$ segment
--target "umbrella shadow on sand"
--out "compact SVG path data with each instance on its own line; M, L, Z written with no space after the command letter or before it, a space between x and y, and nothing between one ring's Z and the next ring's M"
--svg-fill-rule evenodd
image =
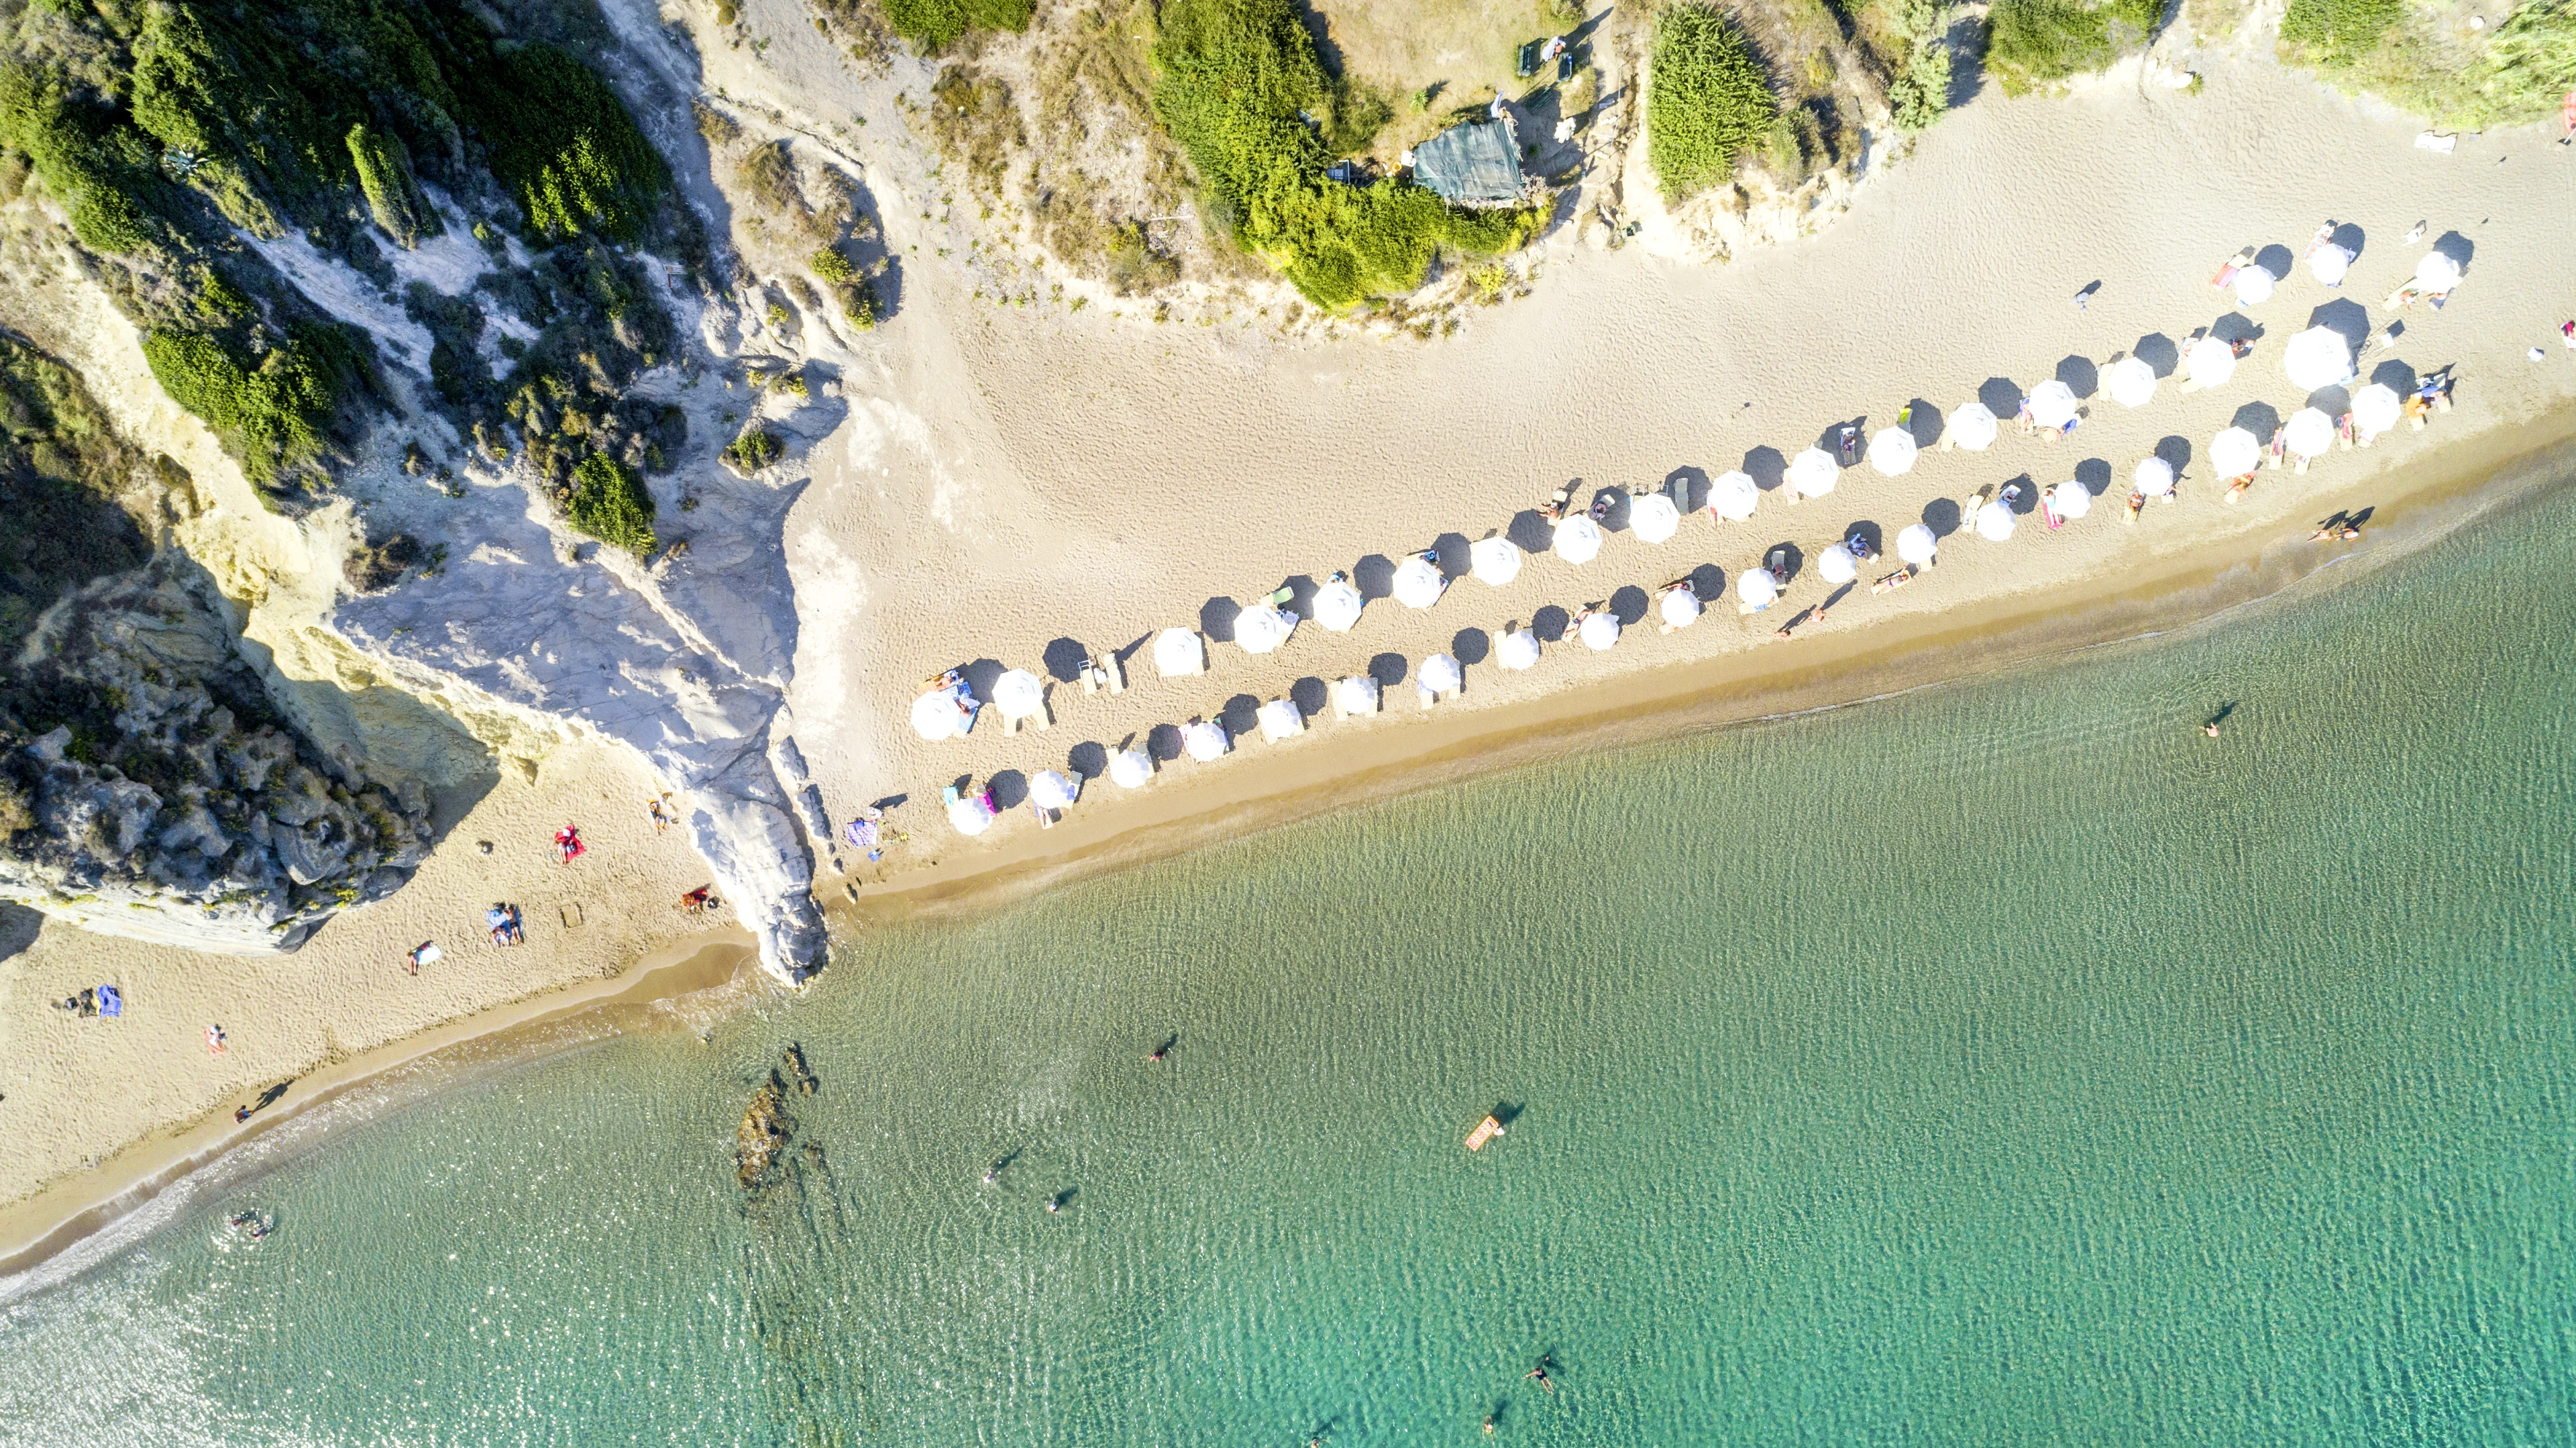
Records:
M2159 380L2171 377L2180 366L2180 353L2178 345L2174 340L2160 333L2141 336L2132 350L2132 354L2147 363Z
M1609 598L1607 606L1623 627L1631 627L1641 622L1648 613L1650 602L1643 588L1629 584L1618 589Z
M1108 756L1106 747L1097 741L1087 741L1076 745L1068 751L1066 768L1078 778L1086 782L1099 778L1106 771Z
M2106 459L2088 458L2078 462L2073 471L2073 480L2090 495L2099 498L2111 488L2114 470Z
M1262 701L1251 694L1238 694L1228 699L1217 717L1231 737L1241 738L1258 730L1258 710Z
M1202 607L1199 621L1200 631L1210 641L1220 643L1233 643L1235 636L1235 624L1242 611L1242 605L1229 597L1219 596L1208 600Z
M1548 552L1553 545L1553 530L1547 519L1534 509L1525 509L1515 514L1503 535L1526 552L1535 554Z
M2079 399L2091 399L2099 390L2100 380L2098 367L2089 359L2074 354L2061 359L2055 369L2054 378L2069 389Z
M1150 757L1158 763L1170 763L1182 757L1183 749L1180 726L1164 722L1153 726L1147 735L1145 747Z
M1484 663L1491 654L1491 638L1484 629L1470 627L1459 631L1451 640L1450 652L1463 666L1474 666Z
M1329 704L1329 688L1323 679L1313 676L1306 676L1297 680L1290 686L1287 696L1295 705L1303 716L1311 718L1322 713Z
M2025 393L2016 381L2003 377L1991 377L1979 386L1976 399L1999 419L2009 421L2019 414Z
M1710 478L1704 470L1695 466L1685 465L1667 474L1662 491L1672 498L1679 510L1686 514L1705 506L1710 491Z
M1436 564L1443 579L1452 582L1466 575L1470 567L1470 542L1462 533L1444 532L1434 540L1432 546L1436 554Z
M1351 581L1367 602L1391 597L1395 566L1392 560L1383 554L1372 554L1359 559L1351 569Z
M2415 386L2416 374L2412 364L2393 358L2377 364L2371 375L2372 382L2389 387L2403 395Z
M1964 520L1961 507L1955 499L1937 496L1925 505L1920 520L1934 535L1936 539L1950 536L1959 530Z
M1571 623L1571 616L1562 606L1551 604L1539 607L1532 616L1529 629L1543 642L1552 643L1562 641L1566 636Z
M2259 341L2265 334L2263 327L2241 313L2230 312L2216 319L2208 329L2209 335L2232 345Z
M1946 415L1939 407L1919 397L1909 401L1905 409L1906 421L1902 425L1920 448L1932 446L1942 436L1946 423Z
M1043 655L1043 666L1047 674L1057 682L1074 683L1079 681L1081 668L1091 658L1091 651L1079 641L1068 637L1059 637L1046 645Z
M1766 445L1749 450L1743 457L1742 471L1753 478L1758 489L1765 492L1776 491L1785 485L1786 457L1777 449Z
M2193 446L2189 440L2179 435L2167 435L2159 440L2155 446L2152 455L2166 463L2174 472L2177 478L2181 477L2194 454Z
M2325 327L2339 334L2356 353L2367 342L2372 330L2370 315L2361 303L2350 298L2339 298L2314 308L2308 320L2309 328Z
M2241 405L2231 419L2231 425L2242 428L2251 433L2260 441L2267 443L2279 428L2282 420L2277 410L2269 403L2254 401Z
M2255 258L2255 264L2261 266L2276 279L2285 280L2290 277L2296 264L2296 257L2288 246L2276 243L2262 247Z
M1405 655L1391 652L1377 654L1371 659L1367 673L1383 689L1391 689L1401 684L1408 676L1411 664Z

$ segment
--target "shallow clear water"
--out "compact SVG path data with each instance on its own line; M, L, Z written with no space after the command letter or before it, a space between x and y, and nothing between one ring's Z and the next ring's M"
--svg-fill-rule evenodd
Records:
M2576 879L2576 593L2546 586L2576 525L2572 492L2343 587L2033 672L1441 789L1068 889L989 916L858 941L808 998L688 1036L612 1040L406 1107L210 1202L79 1277L0 1305L0 1439L12 1443L1394 1444L1526 1440L1561 1444L2004 1443L2522 1444L2576 1441ZM732 1129L753 1084L787 1041L802 1041L824 1087L792 1102L811 1155L750 1206L731 1178ZM256 1250L225 1249L221 1213L256 1201L284 1224ZM1499 1101L1522 1112L1481 1155L1461 1139ZM2191 725L2234 700L2223 740ZM1521 1377L1547 1354L1556 1392Z

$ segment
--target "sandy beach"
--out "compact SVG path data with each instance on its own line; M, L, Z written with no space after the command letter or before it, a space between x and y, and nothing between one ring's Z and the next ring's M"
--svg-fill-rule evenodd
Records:
M797 625L787 706L833 822L893 798L883 862L819 841L815 892L841 930L966 899L1001 877L1022 889L1387 791L1627 738L1849 700L2200 617L2296 583L2345 550L2304 540L2328 513L2373 508L2358 558L2458 525L2505 463L2566 441L2576 364L2555 330L2576 303L2576 171L2538 131L2464 138L2451 156L2414 150L2415 121L2336 97L2268 65L2205 56L2198 94L2107 83L2059 100L1982 95L1865 183L1851 211L1813 238L1710 267L1588 247L1563 227L1535 252L1536 286L1441 342L1279 341L1255 329L998 305L933 257L965 221L925 221L937 180L881 94L827 78L828 41L788 24L765 56L711 49L707 84L757 99L767 73L873 118L856 152L905 267L904 307L839 366L845 417L804 459L813 474L783 529ZM0 1260L61 1244L60 1226L232 1137L231 1109L288 1080L279 1115L343 1082L329 1072L434 1029L476 1030L558 1008L705 927L671 903L706 875L680 831L657 835L643 810L655 780L629 750L579 742L503 779L444 829L436 854L400 895L335 919L297 954L255 960L192 954L47 926L0 961ZM1343 570L1380 587L1390 561L1436 543L1451 573L1490 531L1538 542L1532 510L1555 488L1643 490L1743 469L1776 484L1779 463L1848 421L1868 432L2058 378L2084 398L2085 421L2063 441L2005 432L1987 452L1926 451L1902 477L1850 468L1830 495L1793 506L1776 486L1741 524L1694 514L1661 546L1618 530L1587 566L1538 555L1502 589L1462 577L1427 611L1378 596L1346 635L1304 624L1278 652L1256 658L1229 641L1237 607ZM2281 373L2283 343L2309 325L2387 324L2378 303L2435 243L2466 256L2466 278L2445 308L2413 307L2395 347L2361 364L2455 369L2457 406L2429 426L2258 477L2240 506L2225 506L2205 454L2231 421L2285 418L2309 399ZM2034 512L2001 544L1952 532L1934 569L1887 598L1861 589L1785 644L1772 630L1828 596L1811 560L1858 525L1953 524L1963 494L2019 480L2028 493L2074 478L2099 495L2089 516L2052 532ZM1218 763L1168 759L1143 791L1091 777L1064 822L1043 832L1021 798L1038 770L1097 775L1115 749L1282 697L1299 701L1307 732L1276 744L1245 737ZM951 667L1049 677L1052 727L1005 733L994 710L964 740L925 742L907 723L918 681ZM2099 393L2098 374L2123 353L2158 358L2233 313L2263 334L2229 384L2182 396L2172 375L2136 410ZM2348 283L2331 291L2297 268L2268 303L2241 309L2208 278L2241 245L2298 249L2328 217L2367 234ZM1730 595L1687 630L1662 635L1642 610L1657 584L1713 568L1725 588L1782 544L1808 560L1770 611L1739 619ZM2184 458L2180 496L2121 526L2129 470L2151 453ZM988 834L967 840L939 812L943 784L996 782L1006 808ZM1206 634L1210 671L1166 680L1138 644L1172 626ZM1548 635L1579 607L1610 606L1631 626L1606 653ZM1336 721L1323 686L1365 672L1389 685L1379 717ZM1424 657L1445 651L1465 664L1465 692L1425 710L1412 683ZM1506 674L1489 655L1504 628L1537 619L1546 647L1538 668ZM520 903L531 941L504 952L472 938L489 899ZM48 1004L109 980L132 1002L124 1021L81 1020ZM1113 650L1125 657L1126 691L1087 695L1071 663ZM591 853L565 868L545 840L567 818L581 822ZM402 953L428 938L447 959L411 977Z

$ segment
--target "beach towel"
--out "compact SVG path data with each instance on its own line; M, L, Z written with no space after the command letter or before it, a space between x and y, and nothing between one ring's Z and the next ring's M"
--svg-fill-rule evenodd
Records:
M874 822L863 819L857 819L850 822L845 831L845 837L852 846L864 849L874 848L878 842L878 829Z
M121 994L116 986L110 985L102 985L97 988L96 999L100 1016L117 1017L121 1016Z
M424 943L413 953L417 965L424 966L436 964L443 959L443 953L439 947L431 943Z

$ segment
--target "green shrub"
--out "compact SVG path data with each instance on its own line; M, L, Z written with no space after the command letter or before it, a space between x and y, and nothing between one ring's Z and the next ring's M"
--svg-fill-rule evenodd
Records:
M1373 295L1416 287L1441 246L1487 255L1525 243L1542 218L1534 209L1474 212L1453 208L1425 188L1387 178L1363 189L1328 181L1322 175L1333 153L1298 114L1321 105L1334 92L1315 56L1313 42L1290 0L1169 0L1152 57L1156 69L1153 108L1198 175L1211 221L1238 245L1272 263L1314 304L1337 311Z
M363 193L376 223L407 250L415 246L421 237L437 235L443 229L437 212L424 195L413 172L410 156L399 137L388 132L373 130L362 123L351 127L345 140Z
M825 247L815 252L809 262L809 267L816 276L828 284L837 285L849 282L857 276L856 268L841 251L832 247Z
M566 508L568 523L576 530L609 545L628 549L640 558L648 558L658 545L653 526L656 505L638 475L615 459L597 452L584 457L573 469L573 486Z
M2162 0L2109 0L2093 5L2078 0L1996 0L1989 13L1986 65L2008 95L2018 95L2068 76L2101 69L2117 57L2144 47L2162 13Z
M245 476L263 488L276 482L283 472L320 456L343 399L364 381L364 362L345 332L335 326L300 323L254 363L218 337L196 332L157 330L144 337L143 352L157 380L175 402L208 424L241 462Z
M137 204L136 193L152 183L133 164L132 148L116 145L112 119L68 100L58 79L23 65L0 67L0 144L26 155L40 182L63 204L77 238L94 252L119 253L135 250L148 240L143 207Z
M833 286L833 294L846 320L858 331L871 331L882 318L881 305L873 287L865 277L857 277L849 282Z
M1899 0L1894 17L1896 30L1906 46L1905 55L1887 90L1894 124L1900 131L1911 135L1927 129L1946 112L1952 77L1952 54L1943 40L1945 12L1938 0Z
M747 476L758 472L778 460L784 454L784 445L778 437L755 423L724 450L723 457L737 471Z
M1666 201L1677 202L1730 179L1738 156L1763 141L1780 114L1773 93L1742 34L1717 9L1685 2L1668 6L1656 15L1647 109L1649 158Z
M151 542L115 500L139 470L140 457L117 436L103 412L74 372L15 338L0 333L0 579L0 638L20 641L36 617L63 593L102 575L139 566L151 556Z
M617 241L633 239L671 183L666 164L638 129L614 90L585 64L551 45L529 44L497 54L498 83L485 92L494 110L483 130L494 175L523 206L531 231L550 240L593 232Z
M884 0L885 18L895 31L928 53L943 51L970 30L978 29L1018 33L1026 28L1033 14L1035 0Z
M2475 69L2473 97L2461 118L2465 124L2496 125L2524 124L2547 117L2558 109L2565 94L2576 90L2576 0L2529 0L2503 21L2492 38L2483 64Z
M2284 51L2303 63L2328 66L2346 64L2373 49L2403 15L2403 0L2291 0L2280 24L2279 41Z
M2496 28L2483 48L2468 49L2439 31L2440 16L2409 11L2394 0L2293 0L2281 26L2279 54L2286 60L2313 68L2343 90L2372 91L2441 123L2466 127L2521 125L2555 116L2566 93L2576 89L2576 0L2535 0L2514 10Z

